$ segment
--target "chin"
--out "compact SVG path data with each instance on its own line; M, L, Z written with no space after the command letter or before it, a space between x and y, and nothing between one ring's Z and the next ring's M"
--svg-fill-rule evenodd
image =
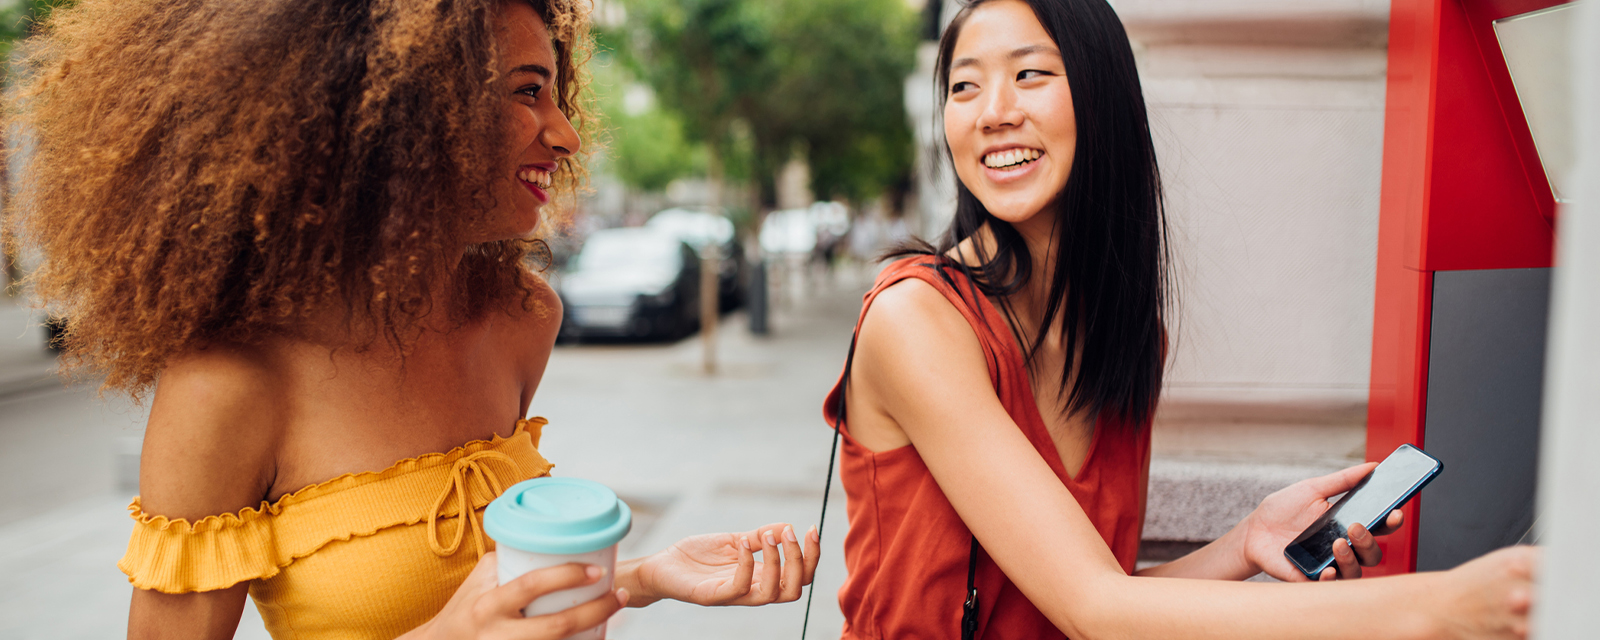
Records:
M1043 214L1047 207L1048 202L1020 202L1007 200L993 203L983 202L986 209L996 218L1013 225L1023 224Z

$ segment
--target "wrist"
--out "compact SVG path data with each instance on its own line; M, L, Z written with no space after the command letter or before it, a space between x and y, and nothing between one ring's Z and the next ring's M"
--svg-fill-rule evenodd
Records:
M1225 557L1230 559L1231 574L1242 580L1263 572L1265 569L1250 552L1250 534L1257 518L1257 513L1253 511L1246 518L1216 541L1226 552Z
M619 561L615 567L614 588L627 588L629 598L626 606L635 608L647 606L662 599L649 576L647 564L650 556L628 560Z
M1398 637L1408 640L1438 640L1451 637L1449 633L1452 604L1451 586L1448 572L1410 574L1401 578L1409 578L1407 584L1421 599L1420 606L1407 607L1407 615L1402 618ZM1401 582L1391 578L1390 582ZM1413 586L1410 582L1420 583Z

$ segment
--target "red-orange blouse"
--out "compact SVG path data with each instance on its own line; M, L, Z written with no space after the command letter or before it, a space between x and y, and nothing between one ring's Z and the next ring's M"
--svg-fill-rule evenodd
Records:
M849 528L844 545L848 577L838 596L846 619L843 640L959 638L971 539L968 531L912 445L881 452L871 451L850 438L847 421L843 424L840 475L846 493ZM862 318L879 292L909 277L923 280L939 290L969 321L984 351L993 388L1009 415L1077 500L1127 573L1134 571L1143 521L1150 454L1149 424L1133 429L1100 420L1082 470L1074 477L1068 475L1036 405L1022 354L1003 316L948 261L932 256L913 256L887 266L863 301ZM1065 638L983 551L976 572L980 601L977 637L992 640ZM824 414L832 428L843 379L825 401Z

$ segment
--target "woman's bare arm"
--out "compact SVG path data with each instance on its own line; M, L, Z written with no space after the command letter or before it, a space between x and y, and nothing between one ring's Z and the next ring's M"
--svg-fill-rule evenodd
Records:
M176 595L147 590L135 589L130 605L128 640L186 639L226 640L234 637L246 602L248 582L224 590Z
M274 455L283 404L269 396L276 387L258 355L227 348L214 348L177 361L164 372L154 395L141 458L140 476L141 506L146 513L194 522L205 517L258 506L268 492L274 476ZM227 589L199 593L169 594L135 588L130 606L128 638L139 640L166 638L226 640L233 637L245 602L248 584L239 584Z
M878 295L861 331L850 398L852 414L862 409L887 415L904 431L952 504L1002 570L1056 626L1074 638L1357 638L1514 637L1492 633L1443 635L1446 614L1457 618L1457 624L1508 627L1525 623L1526 596L1515 592L1518 568L1532 565L1527 554L1502 554L1449 579L1433 574L1314 585L1240 583L1126 576L1080 506L1005 412L990 384L983 353L969 325L941 294L925 283L909 279ZM1503 590L1489 589L1498 576L1505 576Z

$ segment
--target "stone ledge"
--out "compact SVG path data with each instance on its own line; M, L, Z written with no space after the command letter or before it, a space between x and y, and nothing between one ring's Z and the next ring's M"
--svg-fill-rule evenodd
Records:
M1143 536L1145 540L1177 542L1206 542L1222 536L1247 515L1269 494L1301 480L1327 474L1360 462L1360 460L1337 459L1289 464L1268 463L1257 460L1231 460L1194 458L1155 458L1151 464L1149 490Z

